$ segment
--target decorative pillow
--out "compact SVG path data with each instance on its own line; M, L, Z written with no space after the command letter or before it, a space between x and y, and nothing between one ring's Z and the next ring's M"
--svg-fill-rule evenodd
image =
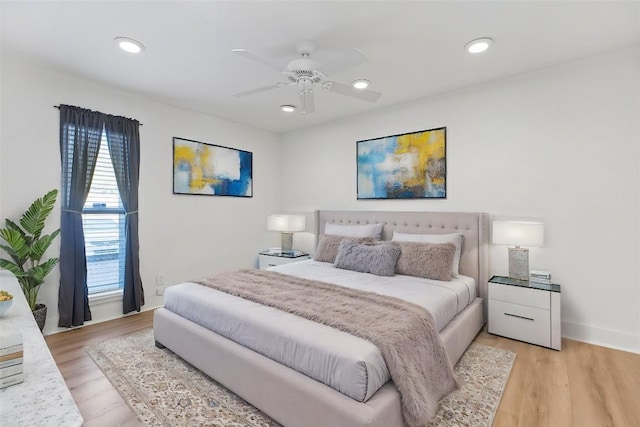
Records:
M353 241L346 239L340 242L337 255L335 260L334 267L344 269L383 276L393 276L395 273L396 263L401 252L400 247L392 244L359 244Z
M313 259L316 261L333 263L335 261L339 245L342 240L350 240L358 243L373 242L373 239L369 238L354 238L342 236L330 235L325 234L320 236L320 240Z
M410 242L433 243L454 243L456 246L456 251L452 267L452 275L456 277L459 273L459 267L464 236L460 233L442 234L441 235L435 234L417 234L401 233L394 231L392 241L397 242Z
M443 243L439 244L431 243L405 242L393 242L401 248L401 253L396 265L396 273L399 274L444 281L450 281L452 277L452 266L456 250L455 244L451 243Z
M382 231L383 224L347 225L326 223L324 232L325 234L354 237L367 237L372 238L375 240L380 240Z

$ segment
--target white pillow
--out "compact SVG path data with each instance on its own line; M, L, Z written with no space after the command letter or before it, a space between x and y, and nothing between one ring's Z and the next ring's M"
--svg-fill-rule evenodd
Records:
M440 234L418 234L400 233L394 230L392 241L409 242L434 243L454 243L456 247L452 269L452 275L457 276L459 273L459 265L460 263L462 246L464 237L462 233Z
M352 237L368 237L376 240L380 240L382 231L383 224L346 225L327 223L326 222L324 234Z

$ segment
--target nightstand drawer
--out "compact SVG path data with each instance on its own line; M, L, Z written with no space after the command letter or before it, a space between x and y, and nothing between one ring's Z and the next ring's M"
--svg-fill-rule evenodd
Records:
M489 302L489 320L488 325L489 333L503 336L547 347L551 347L550 318L550 311L543 309L491 299ZM491 295L492 299L496 295Z
M505 302L536 307L541 309L550 310L550 292L514 286L493 283L489 282L489 295L491 300L497 300Z
M265 269L269 267L290 263L292 259L272 256L268 256L260 255L259 260L259 269Z

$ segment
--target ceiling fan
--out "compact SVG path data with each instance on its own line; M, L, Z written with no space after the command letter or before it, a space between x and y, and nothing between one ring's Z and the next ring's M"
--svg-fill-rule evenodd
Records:
M303 114L315 112L314 97L314 89L318 88L324 90L337 93L370 102L376 102L382 94L375 91L363 89L357 89L352 86L328 80L327 76L350 68L367 61L367 57L358 49L350 49L339 56L321 65L309 58L316 48L315 42L307 41L296 43L296 48L301 57L291 61L283 67L270 60L254 54L244 49L233 49L232 52L271 68L279 72L289 80L285 83L279 82L275 84L234 94L233 96L241 97L288 86L297 86L300 98L300 107Z

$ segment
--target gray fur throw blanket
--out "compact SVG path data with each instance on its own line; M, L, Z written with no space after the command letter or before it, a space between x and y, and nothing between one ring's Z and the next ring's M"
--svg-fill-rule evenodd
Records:
M264 270L243 270L206 277L195 282L236 296L285 311L338 329L372 342L380 349L393 380L401 396L402 410L405 421L409 427L425 427L435 415L439 400L458 388L458 383L430 313L416 305L396 298L343 287L323 282L304 279Z

